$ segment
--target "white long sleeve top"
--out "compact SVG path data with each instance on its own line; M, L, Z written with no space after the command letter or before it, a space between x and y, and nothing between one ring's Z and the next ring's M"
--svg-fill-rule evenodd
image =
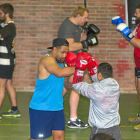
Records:
M77 90L78 92L84 96L85 96L90 99L90 105L88 122L91 127L95 126L98 128L109 128L120 124L119 105L119 97L120 95L119 90L119 86L118 82L114 79L113 78L109 78L99 81L98 82L97 75L92 76L93 84L89 84L85 82L81 82L76 84L73 84L73 88Z

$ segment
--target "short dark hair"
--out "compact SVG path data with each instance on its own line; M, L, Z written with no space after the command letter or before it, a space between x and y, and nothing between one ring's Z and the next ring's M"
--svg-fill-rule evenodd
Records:
M140 4L138 5L137 5L135 9L139 9L139 13L140 11Z
M98 72L100 72L102 74L103 78L108 78L112 76L113 70L112 66L108 63L103 62L105 63L100 63L98 67Z
M92 139L93 140L116 140L108 134L102 133L98 133L94 135Z
M136 6L136 9L140 9L140 4Z
M3 12L4 13L6 14L9 13L9 16L12 20L13 16L14 10L13 6L9 3L3 3L5 4L1 4L0 7L0 8Z

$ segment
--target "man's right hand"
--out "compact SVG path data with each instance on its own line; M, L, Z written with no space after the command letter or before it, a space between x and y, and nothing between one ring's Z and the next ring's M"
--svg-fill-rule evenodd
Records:
M95 35L91 33L91 34L88 35L86 40L82 41L81 41L83 48L88 48L88 46L98 45L96 44L98 44L98 40L96 36L97 35Z
M84 52L79 52L77 55L77 57L76 62L74 75L73 80L73 84L75 84L81 82L82 82L82 78L84 74L84 69L85 71L87 67L89 62L91 59L92 55L90 53Z

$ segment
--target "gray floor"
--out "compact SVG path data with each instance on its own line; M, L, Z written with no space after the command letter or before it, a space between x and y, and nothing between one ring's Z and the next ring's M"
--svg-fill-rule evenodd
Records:
M0 121L0 140L27 140L30 138L29 119L28 107L32 96L32 93L27 93L19 92L18 94L17 92L18 106L20 111L22 115L21 118L15 118L3 117ZM120 108L121 122L120 126L121 128L122 136L123 140L140 140L140 132L134 131L132 129L133 124L129 124L128 120L127 122L128 117L133 117L137 114L138 108L138 99L136 94L132 95L133 94L121 94L120 99ZM88 140L90 133L91 129L90 127L86 129L71 129L67 128L67 121L69 118L69 100L68 102L69 96L69 92L64 98L64 105L65 109L64 109L66 121L66 128L65 139L68 140ZM78 111L78 116L85 122L87 122L88 118L89 103L89 99L86 98L81 96ZM10 107L10 103L8 98L6 95L6 99L4 101L2 108L0 109L0 113L7 111ZM48 139L52 140L52 137L48 138Z

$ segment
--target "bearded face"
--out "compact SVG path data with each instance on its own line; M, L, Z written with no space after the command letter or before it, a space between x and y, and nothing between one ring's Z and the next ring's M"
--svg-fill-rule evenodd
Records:
M135 19L136 25L140 23L140 17L136 17L136 21Z
M134 17L135 15L136 21L135 19L136 24L139 24L140 22L140 9L136 9L135 12Z
M2 10L0 8L0 23L2 23L6 21L6 17Z
M60 48L56 48L55 50L56 56L55 58L58 63L63 63L65 59L69 49L67 46L63 46L63 44Z
M6 20L5 14L3 18L0 18L0 23L4 23Z

